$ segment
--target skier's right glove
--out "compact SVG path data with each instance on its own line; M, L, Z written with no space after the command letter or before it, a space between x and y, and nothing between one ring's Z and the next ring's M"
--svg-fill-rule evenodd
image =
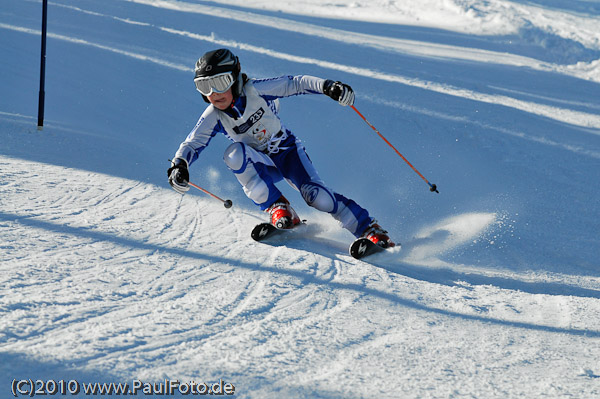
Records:
M339 81L326 80L323 86L323 93L327 95L340 104L344 106L353 105L354 103L355 95L353 90L350 86Z
M173 189L182 194L183 194L189 190L189 174L186 161L180 158L176 158L176 159L172 161L172 165L167 172L169 184L171 185Z

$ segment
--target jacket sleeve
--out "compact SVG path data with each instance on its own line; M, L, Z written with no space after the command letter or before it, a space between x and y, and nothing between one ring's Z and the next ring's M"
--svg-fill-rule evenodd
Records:
M268 99L282 98L296 95L311 94L323 94L323 86L325 82L325 79L320 78L307 75L299 75L293 76L289 75L268 79L255 79L251 81L260 95Z
M219 132L224 132L224 128L218 118L213 106L211 104L204 112L192 130L184 141L180 145L175 155L175 158L181 158L185 160L189 166L197 159L199 155L208 145L213 137Z

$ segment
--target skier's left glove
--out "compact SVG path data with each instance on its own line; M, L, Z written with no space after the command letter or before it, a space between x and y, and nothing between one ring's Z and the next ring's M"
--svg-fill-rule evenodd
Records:
M171 185L173 189L182 194L183 194L189 190L189 174L186 161L180 158L176 158L176 159L172 161L172 165L167 172L169 184Z
M344 106L353 105L354 103L355 96L354 92L350 86L339 81L326 80L323 86L323 93L327 95L340 104Z

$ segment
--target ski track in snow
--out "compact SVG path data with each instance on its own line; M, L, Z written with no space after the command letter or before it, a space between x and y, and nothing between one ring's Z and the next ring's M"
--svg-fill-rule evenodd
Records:
M3 393L12 378L75 379L88 382L173 379L215 382L221 378L236 385L236 398L480 397L599 397L600 353L600 282L595 273L578 275L574 264L563 273L453 262L452 253L475 241L490 241L507 227L500 212L468 211L426 225L402 241L402 247L358 262L346 254L349 242L332 220L310 215L307 229L266 245L250 240L249 229L265 215L236 203L230 211L195 191L182 196L163 186L0 154L0 363ZM483 94L474 90L297 55L247 43L144 22L139 14L135 20L56 3L52 5L146 29L153 34L176 35L297 63L308 64L457 97L512 108L579 127L589 138L600 135L599 105L537 96L555 106L517 99L520 93L496 86L506 95ZM356 33L218 7L171 1L134 0L129 2L182 12L219 13L226 18L374 49L461 62L502 65L588 78L584 65L557 65L514 54ZM371 103L447 121L460 122L589 158L600 159L598 150L521 130L495 126L493 122L365 96ZM189 74L191 67L174 62L142 46L127 48L49 31L49 39L85 46ZM35 122L33 117L0 109L0 124L15 138ZM40 30L0 22L0 29L37 36ZM50 122L43 133L62 133L73 128ZM559 32L569 32L563 20ZM574 20L588 24L588 17Z
M577 351L581 341L597 341L600 337L600 315L594 305L600 298L599 290L579 288L581 281L567 276L530 276L498 271L485 275L478 269L436 261L434 257L481 235L497 218L492 214L469 214L457 216L424 230L401 250L375 256L366 262L356 261L344 252L345 243L312 238L332 227L320 223L295 237L268 245L253 242L248 236L249 227L261 217L254 211L227 209L201 196L176 194L171 190L120 178L2 156L0 160L0 212L2 268L21 272L2 274L2 286L13 294L1 296L0 345L4 353L33 354L40 360L64 361L91 374L104 369L104 378L139 378L146 381L167 378L217 380L224 377L242 387L253 387L253 397L279 392L291 397L312 392L325 396L331 380L337 381L342 392L354 392L359 387L346 371L358 368L367 373L386 374L385 392L409 392L413 385L407 375L422 375L420 368L406 374L412 358L386 358L387 350L401 350L419 357L418 368L429 362L450 373L466 373L457 359L500 356L507 350L516 351L510 372L516 373L524 367L558 367L567 382L577 377L566 362L547 354L549 343ZM429 340L450 339L435 333L457 322L487 326L487 339L459 328L446 353L426 353ZM542 373L528 380L528 391L544 384ZM254 375L270 381L266 386L243 372L251 368ZM494 391L473 382L473 389L483 395ZM541 294L553 286L569 295ZM52 378L58 378L69 370L55 370ZM597 347L586 345L588 351L595 353ZM585 370L595 370L592 363Z
M447 45L414 40L410 40L363 34L355 32L324 27L308 23L303 23L283 18L265 16L259 14L173 0L126 0L132 2L170 10L195 13L212 16L217 15L231 20L271 27L280 30L320 37L326 39L389 51L426 57L455 59L480 63L485 62L514 66L522 66L542 71L555 71L584 78L595 79L600 78L594 74L589 74L586 70L597 68L600 60L589 63L580 62L576 65L568 66L546 63L532 58L504 52L497 52L481 49ZM513 17L513 21L528 17L533 19L520 22L522 25L541 24L540 29L547 30L546 35L559 33L566 37L596 49L600 48L600 40L594 32L599 18L586 18L573 15L559 30L555 24L548 23L553 19L553 13L545 9L512 5L505 8L513 7L512 13L519 17ZM570 29L575 24L585 35L579 36ZM289 11L293 13L300 11L295 7L289 7ZM321 16L330 16L330 12L323 12ZM496 10L499 15L505 12ZM358 8L363 7L356 2ZM563 18L565 14L559 13Z
M444 94L486 103L505 106L577 126L588 128L590 133L600 135L600 115L525 101L502 95L492 95L439 83L347 65L281 52L233 40L221 39L212 35L204 35L127 19L118 18L94 12L95 16L112 18L125 23L152 27L162 31L222 46L249 51L293 62L315 65L356 75L418 88ZM365 35L307 24L279 18L266 17L255 14L193 4L150 0L130 0L134 2L180 11L190 11L210 15L217 14L231 19L254 23L273 28L293 31L339 41L422 56L463 59L473 62L490 62L565 73L573 69L568 67L551 67L539 62L523 57L455 46L435 45L428 43L387 38L379 36ZM56 34L49 32L48 37L74 43L91 46L177 70L189 72L192 68L162 59L124 50L85 40ZM38 36L41 31L0 23L0 29L8 29ZM92 13L77 7L68 7L78 11Z
M514 33L524 29L535 30L580 42L589 47L596 48L600 46L596 30L598 10L592 13L585 0L560 4L555 8L543 1L544 8L532 2L523 2L498 0L493 2L477 0L453 0L447 1L425 0L417 2L342 0L334 3L311 0L303 2L304 7L300 7L292 0L283 0L274 5L268 0L258 0L249 2L242 0L215 0L216 3L246 7L261 10L278 11L286 13L327 18L339 18L345 21L365 21L422 27L427 27L477 35L504 35ZM137 1L164 7L187 9L193 9L191 3L169 0L128 0ZM591 12L580 14L577 9Z

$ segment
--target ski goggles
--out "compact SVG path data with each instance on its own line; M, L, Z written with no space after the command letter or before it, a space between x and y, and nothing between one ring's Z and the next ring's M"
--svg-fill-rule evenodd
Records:
M233 85L234 81L233 74L229 72L219 74L215 75L206 77L199 77L194 79L194 82L198 91L202 94L206 96L210 95L214 92L219 93L223 93L227 91Z

